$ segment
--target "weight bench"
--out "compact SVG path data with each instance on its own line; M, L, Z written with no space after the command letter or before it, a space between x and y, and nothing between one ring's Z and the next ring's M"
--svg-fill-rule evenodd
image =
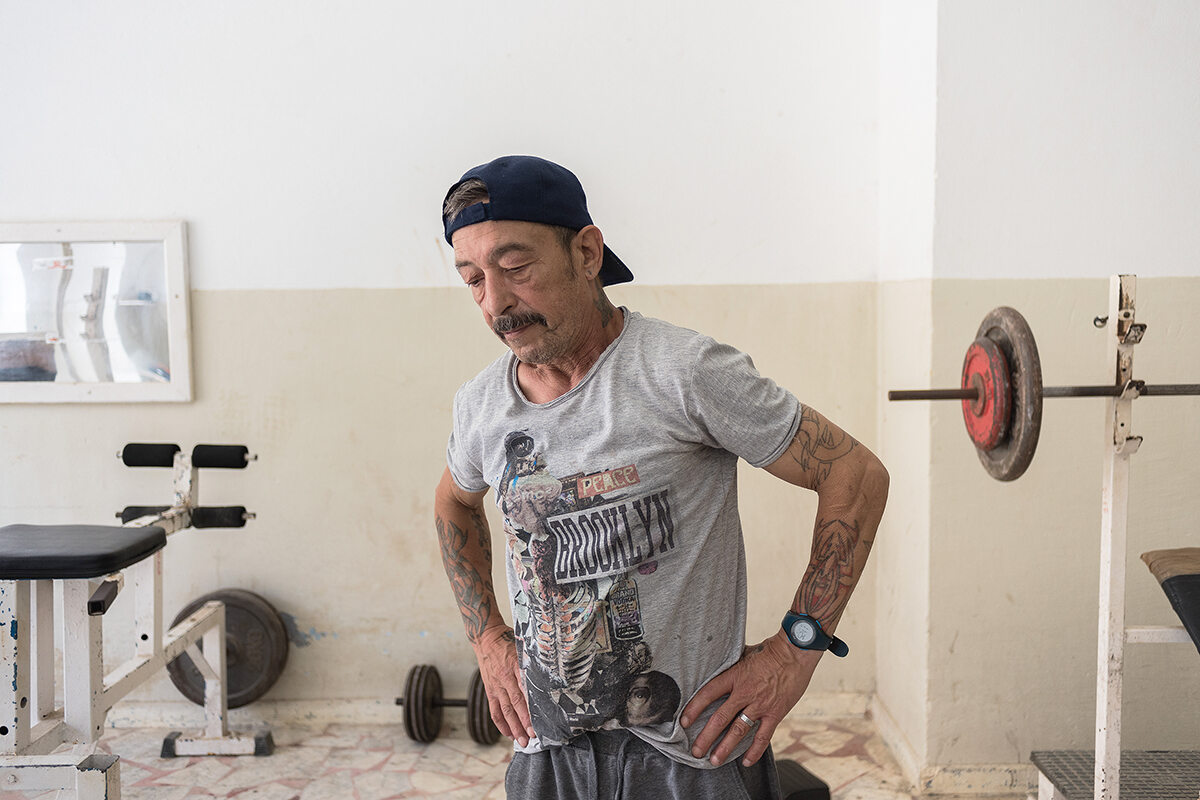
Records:
M0 527L0 790L72 790L78 800L108 800L120 797L119 757L94 752L109 710L128 693L184 653L204 677L205 729L195 737L169 736L171 755L270 755L274 746L268 729L249 737L230 733L227 726L225 606L211 601L163 632L162 552L170 535L189 527L241 527L251 515L242 506L209 508L195 506L198 467L244 468L251 457L241 445L197 445L189 455L175 445L129 444L119 456L128 467L173 467L176 498L172 506L126 508L121 514L123 525L11 525ZM134 653L125 663L104 673L101 618L128 580L133 585ZM62 611L63 705L55 703L54 590L60 593Z
M1196 647L1200 652L1200 548L1192 547L1152 551L1141 554L1141 559L1145 562L1160 585Z
M1164 626L1148 626L1125 628L1128 641L1148 643L1185 643L1190 639L1200 652L1200 547L1186 547L1145 552L1140 556L1157 580L1183 624L1183 628ZM1195 800L1200 781L1200 751L1147 751L1121 750L1120 755L1121 795L1130 798L1149 798L1153 800ZM1094 797L1095 752L1062 749L1058 751L1033 751L1031 759L1039 771L1039 799L1044 800L1081 800Z

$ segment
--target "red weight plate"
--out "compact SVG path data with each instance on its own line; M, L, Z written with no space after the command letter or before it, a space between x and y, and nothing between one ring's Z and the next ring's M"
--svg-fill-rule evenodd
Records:
M999 307L988 313L979 326L976 338L986 338L997 344L1004 355L1009 370L1011 386L1011 405L1009 431L992 450L976 449L980 461L991 476L1000 481L1011 481L1021 476L1031 463L1039 439L1042 408L1042 380L1039 356L1033 334L1027 322L1019 312L1009 307Z
M1008 433L1011 409L1011 385L1007 360L1001 348L989 338L981 337L970 345L964 358L962 374L962 388L977 387L980 395L975 401L962 400L962 408L964 420L969 436L977 448L987 451L994 449Z

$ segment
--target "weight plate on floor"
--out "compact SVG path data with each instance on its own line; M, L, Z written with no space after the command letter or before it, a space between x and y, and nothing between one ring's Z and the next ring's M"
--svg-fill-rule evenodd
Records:
M487 695L480 671L476 670L469 685L466 709L467 713L468 731L472 740L483 745L493 745L500 739L500 733L492 719Z
M980 461L991 476L1002 481L1014 480L1024 473L1033 458L1039 438L1042 413L1042 378L1037 346L1032 332L1023 316L1012 307L999 307L988 313L981 322L976 338L987 338L996 344L1005 357L1008 367L1011 385L1011 404L1009 430L991 450L976 448Z
M964 358L961 388L976 388L979 395L976 400L962 400L963 417L969 435L976 447L986 451L994 449L1008 432L1010 420L1011 387L1007 359L1002 350L992 339L981 337L971 344Z
M427 743L432 742L440 731L443 713L442 700L442 686L439 673L436 668L430 665L416 665L410 670L406 680L404 695L404 724L407 735L416 742Z
M253 592L237 589L223 589L195 599L179 612L171 625L177 624L210 601L219 600L225 604L226 628L227 700L229 708L237 708L248 704L264 695L281 675L288 658L288 634L278 611L266 600ZM204 679L186 655L181 655L166 665L170 678L180 692L190 701L199 705L204 705ZM203 640L197 644L203 650Z

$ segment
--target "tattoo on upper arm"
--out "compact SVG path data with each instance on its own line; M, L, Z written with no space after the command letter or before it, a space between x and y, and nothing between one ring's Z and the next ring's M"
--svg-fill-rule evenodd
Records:
M838 617L845 605L854 582L854 554L860 538L858 524L836 519L819 522L814 534L813 552L810 563L797 594L798 610L822 621Z
M490 578L482 576L470 561L459 557L468 540L468 533L452 522L437 515L434 520L439 538L443 562L463 618L469 640L475 642L483 632L492 612L492 604L490 599L493 595ZM490 559L490 541L483 549ZM481 532L481 545L487 538Z
M793 441L794 447L789 447L788 452L792 458L808 476L811 488L816 489L826 480L832 468L833 463L850 453L859 443L845 432L835 428L806 405L802 412L801 422Z

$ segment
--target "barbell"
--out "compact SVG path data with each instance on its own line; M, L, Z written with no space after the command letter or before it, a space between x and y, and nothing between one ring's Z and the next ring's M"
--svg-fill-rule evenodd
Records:
M403 696L395 699L396 705L404 706L404 727L409 738L422 743L432 742L439 734L442 721L442 708L447 707L464 707L467 713L468 732L472 740L482 745L493 745L499 740L500 734L492 719L485 688L479 669L474 672L469 685L467 699L444 698L442 690L442 683L438 670L433 665L417 665L411 668L407 677Z
M1012 307L997 307L985 316L964 358L960 389L894 390L887 392L890 401L931 400L960 400L968 434L984 467L991 476L1002 481L1011 481L1023 474L1032 460L1039 439L1043 398L1171 396L1200 395L1200 384L1150 384L1134 379L1124 384L1083 386L1043 386L1039 354L1032 331L1024 317ZM1141 339L1146 327L1138 325L1127 335L1125 341L1131 344ZM1107 320L1097 317L1095 324L1101 328Z

